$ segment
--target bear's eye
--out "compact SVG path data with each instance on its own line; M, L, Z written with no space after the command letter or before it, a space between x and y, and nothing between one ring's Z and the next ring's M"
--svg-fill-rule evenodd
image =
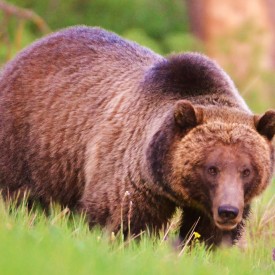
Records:
M208 173L213 176L216 176L218 173L219 172L217 167L213 166L212 166L208 168Z
M250 174L250 170L248 169L244 169L242 172L242 177L248 177Z

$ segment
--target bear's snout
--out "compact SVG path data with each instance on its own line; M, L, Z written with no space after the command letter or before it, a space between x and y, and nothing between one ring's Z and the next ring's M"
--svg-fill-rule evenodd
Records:
M230 184L227 181L226 184L220 185L217 189L213 198L213 206L212 204L213 218L216 226L225 231L233 230L241 221L243 212L244 205L244 201L243 190L240 183L236 181Z
M230 205L223 205L219 207L218 208L218 213L219 217L225 221L228 221L233 220L238 216L239 210L238 208Z
M214 213L214 219L216 226L225 231L228 231L233 229L237 226L240 221L242 215L240 215L242 211L243 210L238 208L238 207L228 204L224 204L216 208L216 210Z

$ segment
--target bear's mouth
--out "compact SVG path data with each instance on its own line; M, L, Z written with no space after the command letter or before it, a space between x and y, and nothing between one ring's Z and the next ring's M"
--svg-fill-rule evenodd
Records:
M215 221L216 226L220 229L224 231L229 231L235 229L238 224L238 222L234 221Z

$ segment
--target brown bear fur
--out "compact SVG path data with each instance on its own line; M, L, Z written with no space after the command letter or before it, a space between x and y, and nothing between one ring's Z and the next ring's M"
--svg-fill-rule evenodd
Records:
M208 244L220 244L225 237L233 243L240 237L244 220L248 216L251 199L262 192L266 187L272 175L274 156L271 141L275 131L275 111L270 111L262 116L254 116L238 93L231 80L216 63L202 55L194 53L181 54L166 58L160 56L145 48L98 28L82 27L67 28L40 40L21 52L16 58L5 66L0 77L0 184L4 198L13 197L28 191L30 200L38 200L46 206L52 200L69 207L86 211L90 226L98 224L116 232L120 230L122 219L124 233L138 234L147 228L154 232L165 226L177 207L183 208L183 217L180 234L183 241L193 225L199 220L196 230ZM237 217L228 221L227 212L219 215L220 205L237 210ZM227 217L221 221L222 215Z

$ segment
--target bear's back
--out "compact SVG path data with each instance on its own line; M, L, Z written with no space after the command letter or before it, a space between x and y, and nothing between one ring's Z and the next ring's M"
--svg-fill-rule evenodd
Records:
M115 34L96 27L92 28L83 26L78 26L65 29L47 36L35 42L30 46L23 50L10 62L7 65L3 71L3 77L20 70L21 66L24 73L41 71L47 72L47 74L54 73L64 69L65 66L71 67L82 66L82 72L86 69L92 70L94 64L105 62L106 67L113 65L113 69L121 69L117 66L123 66L124 70L131 69L126 67L150 66L153 63L162 58L148 49L141 46L133 42L125 40ZM32 77L33 79L38 75L33 73Z
M145 93L145 98L148 94L151 101L151 95L156 95L159 101L165 101L169 98L188 99L194 103L215 105L236 106L249 112L249 110L229 77L217 64L205 56L197 53L185 53L165 58L133 42L123 39L115 34L96 27L77 26L65 29L39 40L23 51L12 61L6 66L3 72L2 79L0 74L0 89L2 81L11 86L8 90L20 91L20 96L25 93L30 97L29 85L35 87L30 90L34 92L38 86L43 89L43 84L48 88L52 85L54 89L64 83L68 85L75 85L79 82L85 82L87 87L97 85L104 82L121 85L127 88L140 86ZM1 89L1 93L5 93L5 89ZM34 84L30 84L30 78ZM27 86L26 90L23 85Z

